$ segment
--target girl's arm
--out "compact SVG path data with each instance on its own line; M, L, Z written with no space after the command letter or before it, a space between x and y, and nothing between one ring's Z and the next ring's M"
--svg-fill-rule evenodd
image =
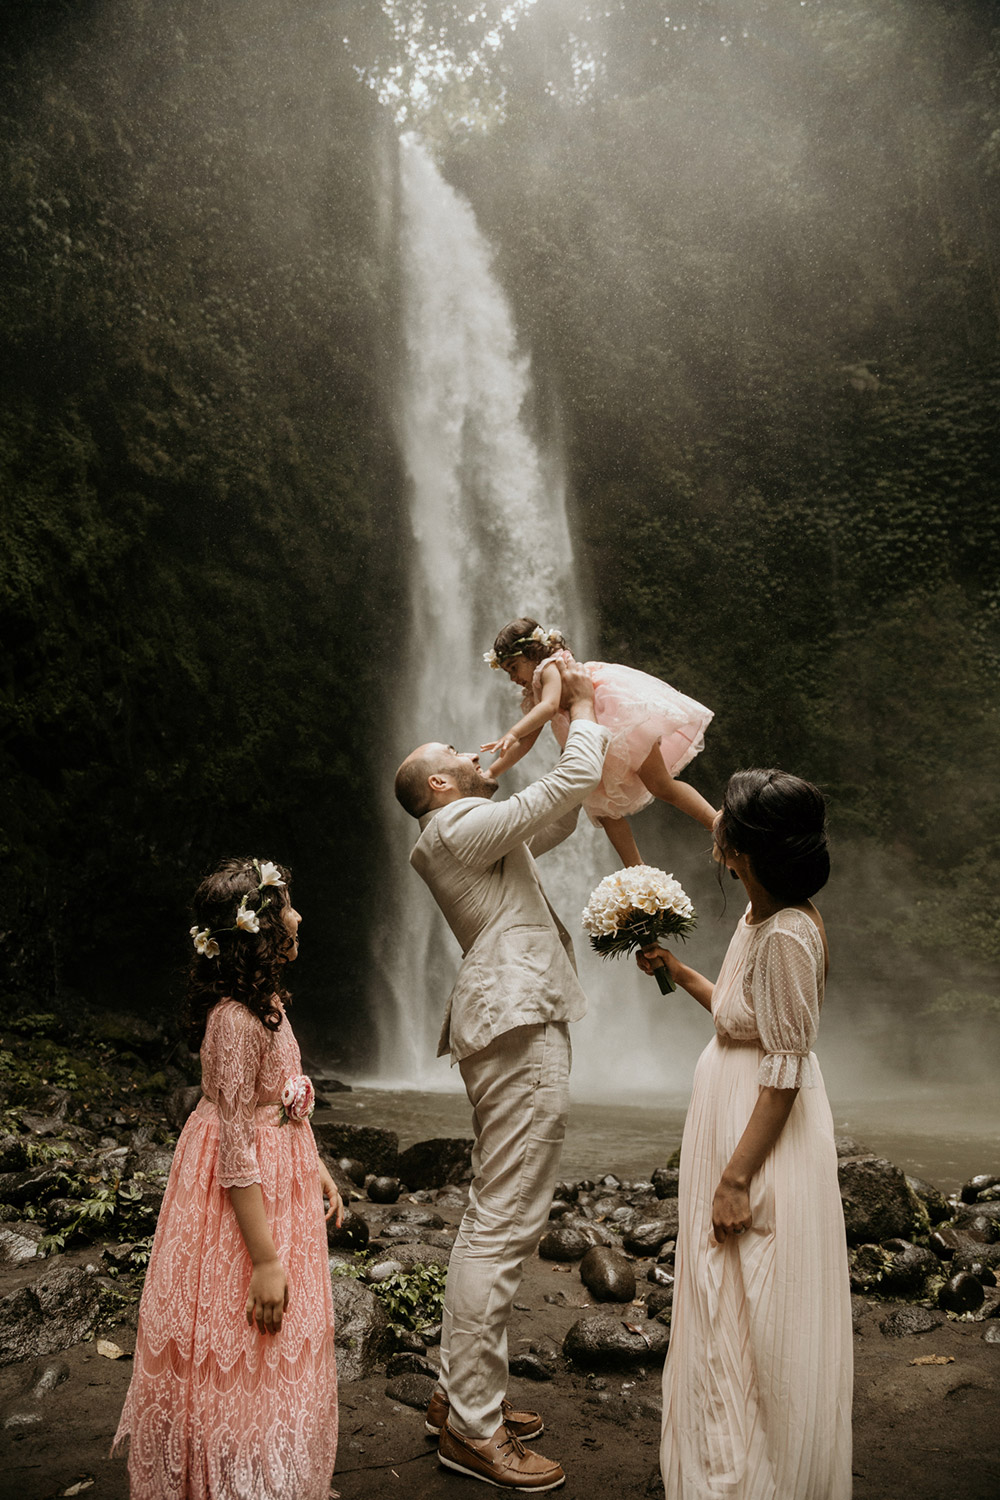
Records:
M337 1228L341 1227L343 1221L344 1205L337 1187L324 1162L319 1157L319 1172L322 1195L326 1198L328 1206L324 1216L327 1221L333 1218Z
M541 673L541 697L539 703L525 714L500 741L484 744L481 748L485 750L497 750L500 758L489 767L492 774L501 774L523 756L533 745L544 725L551 722L559 708L563 687L558 665L554 661L547 664ZM522 743L526 747L517 754L512 754Z
M287 1277L277 1254L266 1217L260 1183L254 1183L248 1186L229 1188L230 1199L253 1267L245 1311L249 1327L256 1325L260 1333L275 1333L280 1330L283 1316L289 1301Z
M532 734L522 737L517 737L512 730L500 741L484 744L480 749L498 752L498 758L488 767L492 775L501 775L524 757L534 745L541 730L537 730Z
M644 973L652 975L653 971L652 960L662 959L665 963L672 980L688 992L701 1005L710 1012L715 985L703 975L683 963L669 950L657 945L637 954L637 964Z
M717 1241L723 1242L727 1235L750 1228L752 1224L749 1195L750 1180L759 1171L785 1126L798 1093L798 1088L781 1089L762 1086L748 1123L732 1156L723 1173L713 1198L712 1213L713 1230Z

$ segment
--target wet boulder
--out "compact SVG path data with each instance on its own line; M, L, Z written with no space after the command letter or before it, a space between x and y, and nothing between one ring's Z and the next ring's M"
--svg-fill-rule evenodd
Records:
M546 1381L553 1378L558 1369L559 1349L553 1339L543 1335L531 1341L527 1349L510 1359L509 1370L512 1375L537 1381Z
M341 1226L337 1227L332 1219L327 1221L327 1242L329 1247L356 1250L363 1250L367 1247L370 1237L370 1229L366 1220L349 1209L345 1209Z
M941 1326L943 1319L928 1309L919 1305L906 1304L891 1309L880 1321L879 1326L884 1336L894 1338L925 1333Z
M571 1262L579 1260L586 1254L591 1244L578 1226L563 1220L557 1224L543 1236L538 1246L538 1254L542 1259L560 1262Z
M433 1208L421 1205L406 1205L396 1209L390 1217L389 1224L405 1224L414 1228L424 1228L434 1230L441 1230L445 1228L445 1220L435 1212Z
M379 1204L395 1204L400 1196L401 1186L399 1179L393 1176L381 1176L372 1178L368 1183L367 1192L370 1201Z
M368 1172L379 1174L395 1174L398 1155L398 1136L393 1132L375 1127L313 1121L312 1129L318 1145L324 1154L336 1160L344 1156L361 1162Z
M676 1239L679 1227L677 1200L664 1200L664 1206L653 1215L640 1212L634 1215L623 1235L623 1248L632 1254L642 1256L656 1256L667 1241Z
M646 1294L646 1305L647 1317L651 1319L659 1318L664 1321L668 1321L672 1308L674 1289L672 1281L669 1285L656 1286Z
M929 1246L940 1261L949 1262L959 1251L967 1249L975 1252L985 1241L973 1237L959 1230L952 1224L945 1223L938 1226L929 1236Z
M960 1191L960 1197L963 1203L975 1203L982 1199L989 1201L985 1196L991 1189L1000 1187L1000 1177L990 1174L980 1174L973 1177L963 1185Z
M660 1199L676 1198L678 1194L679 1176L679 1168L656 1168L652 1175L651 1181L656 1197Z
M991 1281L990 1274L983 1278L980 1270L991 1273L993 1278L1000 1274L1000 1241L991 1244L975 1243L971 1246L967 1245L958 1250L952 1260L952 1269L957 1272L966 1270L980 1276L989 1285Z
M634 1267L621 1250L603 1246L593 1246L585 1254L580 1264L580 1276L591 1295L597 1301L626 1303L632 1301L636 1292L636 1281Z
M890 1252L890 1258L883 1269L882 1284L888 1290L904 1294L919 1294L923 1289L928 1277L939 1275L941 1268L937 1257L931 1250L898 1238L885 1241L881 1249Z
M669 1341L669 1331L658 1321L633 1322L610 1314L601 1313L581 1319L570 1328L563 1342L563 1354L579 1366L590 1370L628 1369L647 1364L662 1364Z
M367 1378L374 1374L379 1366L389 1340L389 1320L383 1304L377 1295L359 1281L349 1276L331 1276L336 1333L335 1343L338 1378L342 1384Z
M396 1175L411 1189L436 1189L451 1184L459 1184L472 1181L471 1157L474 1141L466 1138L437 1138L414 1144L399 1156L395 1169Z
M15 1221L0 1225L0 1263L11 1265L19 1265L36 1258L38 1244L43 1232L41 1226L33 1221Z
M930 1224L937 1224L950 1218L952 1209L945 1195L933 1185L920 1178L906 1175L905 1180L907 1185L923 1206Z
M548 1216L549 1220L554 1222L574 1213L575 1207L571 1201L563 1199L555 1198L551 1205Z
M99 1313L99 1286L97 1279L78 1267L59 1266L45 1272L38 1280L0 1299L0 1366L58 1352L80 1342L92 1331Z
M438 1244L431 1240L418 1239L410 1242L393 1242L383 1258L380 1254L379 1261L391 1260L404 1270L408 1271L419 1265L433 1265L444 1269L448 1268L451 1246L447 1243ZM424 1330L425 1340L429 1342L426 1331Z
M390 1355L386 1363L386 1374L390 1379L400 1375L409 1374L421 1374L436 1380L438 1372L434 1366L430 1364L422 1354L409 1350L401 1350Z
M982 1306L984 1299L984 1291L981 1282L974 1276L967 1272L959 1272L948 1280L940 1289L938 1300L940 1308L956 1313L975 1312Z
M364 1188L368 1174L364 1162L350 1156L340 1156L336 1161L337 1168L355 1187Z
M917 1218L917 1206L907 1186L904 1173L890 1161L876 1157L845 1157L838 1162L838 1170L848 1244L856 1245L877 1243L897 1237L905 1237L912 1232Z
M420 1411L426 1410L437 1384L437 1376L418 1372L411 1372L398 1375L389 1380L385 1388L385 1395L392 1401Z
M871 1154L865 1146L858 1143L853 1137L846 1135L836 1135L834 1139L838 1159L870 1156Z
M20 1172L26 1170L29 1165L29 1161L26 1142L23 1136L11 1134L0 1134L0 1174L11 1172Z

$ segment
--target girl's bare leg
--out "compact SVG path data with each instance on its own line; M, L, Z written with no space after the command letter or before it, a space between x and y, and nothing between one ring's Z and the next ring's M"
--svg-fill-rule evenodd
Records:
M659 744L655 744L638 773L645 787L658 799L670 804L711 830L716 816L716 810L691 786L674 778L665 766Z
M628 821L624 818L601 817L599 820L615 850L625 867L635 866L643 863Z

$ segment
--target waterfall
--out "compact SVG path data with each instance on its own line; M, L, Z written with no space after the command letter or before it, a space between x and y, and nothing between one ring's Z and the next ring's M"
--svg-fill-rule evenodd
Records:
M590 621L576 581L562 457L533 434L533 395L529 360L519 346L511 311L492 268L492 254L467 201L446 183L423 146L407 137L401 144L401 225L405 318L405 365L399 399L399 431L411 493L410 624L401 690L390 725L386 759L394 765L416 745L435 739L467 750L496 737L520 715L520 693L481 659L502 624L522 613L563 630L580 660L589 655ZM383 921L374 943L373 984L379 1046L377 1076L382 1085L437 1088L460 1087L458 1075L434 1057L443 1009L458 966L459 952L427 889L407 863L417 827L394 802L389 788L385 808L390 858L384 881ZM596 1013L584 1023L582 1057L577 1026L575 1080L590 1092L663 1085L663 1070L649 1050L649 983L621 963L613 975L586 951L577 916L591 888L615 863L609 844L581 815L580 828L562 849L545 857L541 872L550 897L573 936L583 979ZM607 1041L599 1011L627 1004L638 1030L629 1037L625 1075L609 1082ZM545 772L558 750L547 732L523 764L505 777L500 796Z

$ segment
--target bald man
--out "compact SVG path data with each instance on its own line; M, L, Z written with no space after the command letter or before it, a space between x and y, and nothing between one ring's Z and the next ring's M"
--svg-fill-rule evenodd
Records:
M545 897L533 857L560 843L575 827L580 804L600 780L610 734L594 721L592 679L574 663L562 663L563 705L572 720L565 748L553 770L507 801L491 803L499 785L475 754L438 743L423 745L409 755L396 774L396 796L421 827L410 861L430 888L462 950L462 963L446 1009L438 1052L458 1064L474 1112L473 1184L450 1260L445 1297L441 1351L441 1381L427 1411L426 1430L439 1436L439 1458L447 1466L500 1487L539 1492L560 1487L566 1478L559 1464L522 1446L544 1429L538 1413L514 1411L505 1400L508 1369L506 1328L526 1258L536 1246L549 1212L565 1130L571 1053L568 1024L584 1015L587 1001L576 975L570 938Z

